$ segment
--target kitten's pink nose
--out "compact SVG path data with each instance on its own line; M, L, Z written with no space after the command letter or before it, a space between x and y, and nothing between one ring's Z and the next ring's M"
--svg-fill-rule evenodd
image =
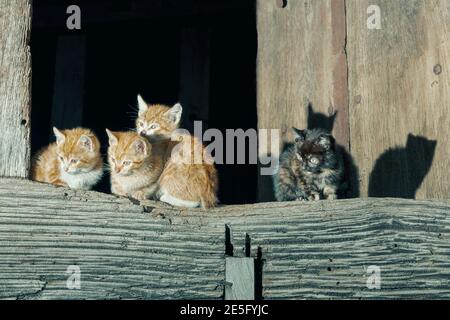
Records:
M67 168L66 166L64 169L65 172L68 172L69 170L68 166Z
M140 134L143 136L144 136L148 133L144 130L142 130Z

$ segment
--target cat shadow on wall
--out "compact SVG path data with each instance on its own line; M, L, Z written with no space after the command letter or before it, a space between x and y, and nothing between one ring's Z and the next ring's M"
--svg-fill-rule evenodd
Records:
M317 112L315 112L311 103L309 103L307 107L307 111L308 115L307 120L307 129L310 129L319 128L331 133L333 130L337 115L337 111L336 111L331 115L329 116L325 114Z
M368 191L369 197L393 197L414 199L417 191L428 173L431 167L434 157L437 144L437 140L430 140L425 137L409 134L407 140L406 146L393 148L389 149L378 158L370 175L369 182L369 189Z
M336 146L338 151L342 153L344 160L345 173L344 180L338 195L339 199L346 198L356 198L360 196L359 181L359 171L350 153L342 146L337 144ZM307 115L307 129L319 128L331 133L333 130L337 115L337 111L330 115L314 111L313 105L309 102L306 109ZM285 142L283 146L283 152L293 144Z

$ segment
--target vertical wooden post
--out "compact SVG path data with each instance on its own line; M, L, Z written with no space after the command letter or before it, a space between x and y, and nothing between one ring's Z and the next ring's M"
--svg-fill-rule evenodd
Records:
M197 120L208 120L209 114L209 92L210 70L210 34L209 30L190 28L181 30L180 80L180 100L184 107L183 118L183 125L189 130L193 130L193 122L191 117ZM206 123L203 127L206 129Z
M226 257L226 274L225 278L226 282L225 296L225 300L255 300L255 272L254 267L255 263L253 258Z
M255 271L255 259L250 257L251 255L251 240L248 234L245 235L245 240L243 243L242 251L236 250L233 238L232 230L230 225L226 225L225 228L226 255L225 266L225 300L255 300L256 291L255 288L256 284ZM235 256L236 253L239 256ZM243 253L246 256L242 256Z
M25 178L29 176L30 158L30 142L31 64L31 57L29 45L31 26L31 0L0 0L0 130L1 134L0 141L0 176L7 177L18 177Z
M74 35L70 36L62 36L58 38L56 57L55 75L53 100L51 120L51 125L61 128L70 128L82 125L82 118L84 98L85 70L85 62L86 42L84 36Z

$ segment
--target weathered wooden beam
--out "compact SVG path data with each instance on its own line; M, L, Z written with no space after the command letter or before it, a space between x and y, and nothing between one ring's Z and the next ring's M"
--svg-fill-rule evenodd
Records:
M225 219L235 235L248 233L252 240L252 256L259 247L262 252L263 268L262 284L264 299L360 299L393 299L398 298L441 299L450 297L450 248L448 244L450 237L450 207L448 203L433 201L420 201L396 199L359 199L331 202L326 201L304 205L292 203L278 204L270 204L253 209L236 208L236 213ZM372 289L366 285L371 275L371 266L380 267L381 283L380 290ZM245 246L245 238L234 238L234 246L238 248Z
M246 234L251 238L250 256L254 259L259 251L262 265L263 299L347 298L382 299L405 298L442 299L450 296L450 202L420 201L397 199L361 199L304 203L270 203L242 206L224 206L205 212L201 210L180 210L149 201L137 206L129 200L94 192L76 191L33 183L24 180L0 179L0 298L72 298L223 298L225 279L225 224L232 228L234 252L238 252L248 245ZM68 266L79 266L81 273L81 290L69 290L66 286ZM372 270L380 268L380 289L370 289Z
M0 0L0 130L1 134L0 143L0 177L28 177L30 164L30 129L31 87L31 64L29 43L30 37L31 13L31 0L20 0L16 1Z
M183 215L165 218L173 209L152 209L132 204L129 200L93 192L80 192L17 180L0 180L0 298L7 299L161 299L219 299L223 297L224 263L225 248L224 243L225 230L221 225L209 225L204 228L199 224L189 226L185 224ZM70 290L67 284L75 267L80 270L80 289Z

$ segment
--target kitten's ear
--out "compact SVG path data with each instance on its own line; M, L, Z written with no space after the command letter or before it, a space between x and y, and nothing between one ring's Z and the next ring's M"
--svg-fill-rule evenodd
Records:
M53 131L55 135L56 139L56 141L57 145L61 145L65 140L65 136L60 130L55 127L53 127Z
M134 144L134 145L136 152L136 153L141 154L148 155L148 150L149 152L147 145L146 141L145 141L142 139L138 139Z
M181 119L183 109L180 103L176 103L169 111L168 110L166 114L170 121L174 123L175 124L179 124L179 123Z
M84 148L91 152L95 151L94 150L94 143L91 137L90 137L86 135L82 135L79 139L78 143Z
M305 130L301 130L294 127L292 129L294 134L295 140L295 142L300 142L304 141L306 137L306 133Z
M145 101L139 93L137 97L139 109L139 115L141 115L145 113L148 110L149 106Z
M327 134L323 133L325 134L321 134L318 139L318 144L324 148L324 149L329 150L334 147L335 140L334 139L331 134Z
M109 144L110 146L115 145L119 144L118 143L118 140L116 136L115 136L113 132L108 129L106 129L106 131L108 135L109 140Z

